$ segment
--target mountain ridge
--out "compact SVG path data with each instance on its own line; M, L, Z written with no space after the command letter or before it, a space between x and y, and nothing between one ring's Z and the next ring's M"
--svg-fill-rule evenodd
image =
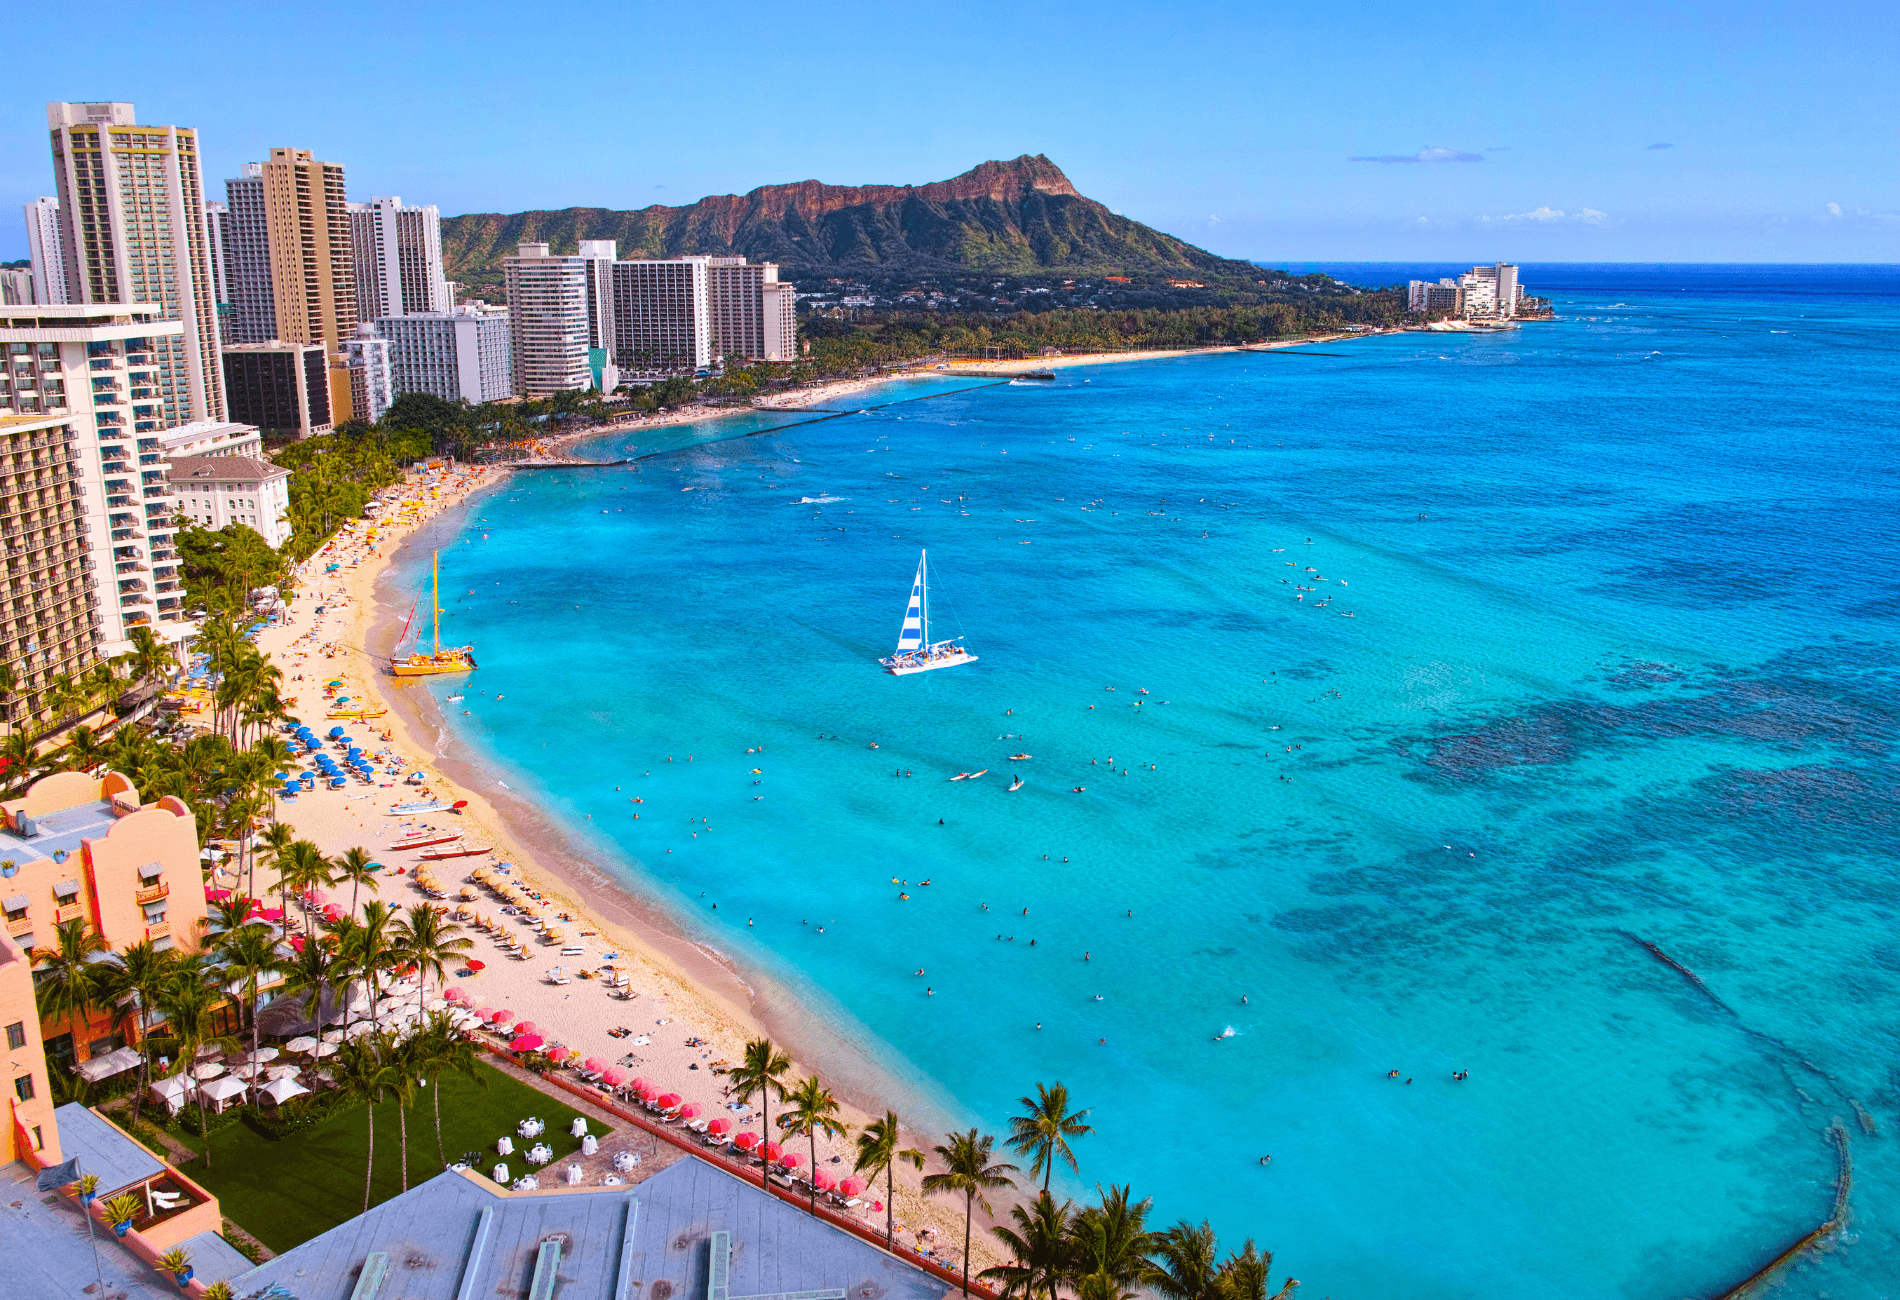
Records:
M1229 290L1252 289L1274 274L1242 261L1224 258L1126 217L1081 194L1057 165L1040 153L1007 160L988 160L951 179L916 185L837 186L814 180L760 186L742 195L712 195L685 206L656 205L632 210L593 208L469 214L442 219L443 246L450 277L472 286L499 283L501 262L521 242L548 242L556 252L573 251L579 239L615 239L621 258L732 255L779 263L789 279L846 272L872 277L1003 275L1045 277L1079 273L1136 277L1190 277Z

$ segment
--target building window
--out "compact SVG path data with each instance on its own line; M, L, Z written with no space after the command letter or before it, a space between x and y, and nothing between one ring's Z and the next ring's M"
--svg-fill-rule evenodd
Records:
M35 1096L35 1089L31 1075L23 1075L16 1079L15 1084L16 1095L20 1101L31 1101Z
M9 1049L22 1049L26 1044L24 1022L15 1022L6 1026L6 1041Z

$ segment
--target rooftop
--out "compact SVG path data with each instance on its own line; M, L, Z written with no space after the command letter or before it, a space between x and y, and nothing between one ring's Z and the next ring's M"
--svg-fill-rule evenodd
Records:
M923 1272L698 1159L686 1159L634 1187L507 1194L480 1177L447 1172L259 1266L232 1283L239 1296L255 1295L274 1283L295 1300L347 1300L367 1269L399 1270L401 1300L456 1300L467 1295L558 1295L568 1300L811 1300L940 1300L946 1288ZM557 1176L555 1164L541 1174L551 1181Z
M109 801L94 800L48 814L31 818L34 834L27 837L0 824L0 858L10 858L23 862L52 857L58 851L77 854L82 838L101 838L108 834L117 818Z
M115 1127L78 1102L56 1108L54 1113L63 1153L67 1158L78 1157L80 1173L98 1175L100 1194L106 1196L166 1171L162 1162Z
M287 469L248 455L231 455L173 457L169 462L168 481L174 485L198 483L256 483L290 476Z

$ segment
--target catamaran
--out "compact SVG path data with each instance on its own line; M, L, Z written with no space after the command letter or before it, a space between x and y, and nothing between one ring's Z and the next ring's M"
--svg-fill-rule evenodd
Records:
M391 670L394 676L407 677L465 672L476 668L471 646L443 648L440 641L439 550L432 563L433 653L428 655L416 652L406 657L392 657ZM406 626L397 644L399 648L409 631Z
M933 643L929 642L929 619L926 565L927 554L920 551L920 558L895 654L879 661L892 675L903 675L972 662L978 658L956 643L960 638Z

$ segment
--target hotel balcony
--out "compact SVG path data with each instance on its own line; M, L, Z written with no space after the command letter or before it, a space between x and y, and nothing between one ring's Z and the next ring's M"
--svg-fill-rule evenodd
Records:
M145 926L145 940L152 941L170 936L172 931L168 922L160 922Z
M110 357L97 357L89 359L89 370L96 372L123 371L124 367L122 362L118 358Z
M83 901L76 900L55 909L55 921L62 924L73 920L82 918L86 913L86 906Z
M169 883L162 881L148 888L141 888L135 892L135 902L141 906L156 902L169 896Z
M33 932L33 922L30 915L17 920L7 921L6 928L10 937L17 937Z

